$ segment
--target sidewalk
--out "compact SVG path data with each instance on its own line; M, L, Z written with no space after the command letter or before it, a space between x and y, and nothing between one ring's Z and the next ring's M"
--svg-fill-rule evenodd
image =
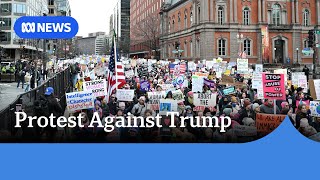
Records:
M21 85L21 83L19 88L17 88L17 83L16 82L12 83L0 83L0 111L2 110L12 103L20 94L24 93L24 89L22 89Z

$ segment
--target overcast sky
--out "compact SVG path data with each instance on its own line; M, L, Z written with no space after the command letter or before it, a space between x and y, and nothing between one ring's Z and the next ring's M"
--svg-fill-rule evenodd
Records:
M112 13L114 7L115 7L117 0L69 0L71 8L72 13L72 17L76 19L79 24L79 31L77 35L78 36L88 36L88 33L100 31L105 32L109 31L109 18Z

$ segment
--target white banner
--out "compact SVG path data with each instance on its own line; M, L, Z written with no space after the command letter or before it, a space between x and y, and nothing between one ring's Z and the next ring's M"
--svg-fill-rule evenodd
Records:
M252 88L255 89L263 88L262 78L262 74L260 73L255 73L253 74L252 83Z
M240 74L248 74L249 68L248 59L237 59L237 73Z
M104 79L100 80L96 80L94 81L84 82L83 85L84 91L92 91L95 97L101 97L106 95L106 80Z
M177 103L178 105L177 101L173 100L167 100L161 99L160 101L159 114L162 115L167 115L167 112L178 112L178 107Z
M117 100L120 101L129 102L133 101L134 95L134 90L130 90L118 89L116 93L117 97Z

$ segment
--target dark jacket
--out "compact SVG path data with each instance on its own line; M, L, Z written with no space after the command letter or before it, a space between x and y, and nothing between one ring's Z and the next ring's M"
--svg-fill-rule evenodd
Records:
M46 97L48 101L48 107L51 115L51 112L55 117L59 117L64 114L63 109L60 104L54 96L46 96Z

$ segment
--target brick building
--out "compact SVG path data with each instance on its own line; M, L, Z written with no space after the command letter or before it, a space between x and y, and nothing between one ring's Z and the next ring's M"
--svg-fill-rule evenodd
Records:
M229 61L235 61L242 52L246 52L248 58L250 63L277 63L281 64L286 63L312 63L312 56L306 56L302 54L302 50L308 46L308 31L320 26L320 0L283 0L279 1L269 0L167 0L161 10L161 36L160 40L161 54L162 59L174 59L180 56L173 50L185 50L180 55L182 59L191 60L200 60L205 59L210 60L214 58L221 57Z
M159 14L161 7L165 0L130 0L130 30L131 28L130 35L130 56L134 58L134 56L143 58L146 57L155 56L159 55L160 46L159 45L160 25L160 21Z

